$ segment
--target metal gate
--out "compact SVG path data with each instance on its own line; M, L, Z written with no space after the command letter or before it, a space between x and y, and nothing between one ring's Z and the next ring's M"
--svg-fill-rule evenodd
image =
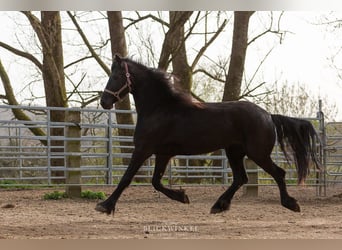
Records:
M326 170L327 180L327 185L333 185L337 183L342 183L342 122L328 122L325 127L325 134L324 157L324 163Z

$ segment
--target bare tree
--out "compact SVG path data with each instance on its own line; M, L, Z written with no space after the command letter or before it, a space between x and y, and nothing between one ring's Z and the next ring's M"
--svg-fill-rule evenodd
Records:
M333 120L337 112L337 108L335 104L329 103L329 99L326 97L320 97L316 94L310 92L309 87L304 84L290 84L286 82L279 85L276 81L270 88L270 93L265 97L263 106L264 105L267 110L272 113L277 113L286 115L290 116L309 117L316 117L317 113L319 109L319 99L322 99L325 116L328 120Z
M127 56L127 48L125 36L125 30L123 25L122 14L120 11L107 11L110 35L111 45L112 56L118 53L122 56ZM131 114L117 114L117 120L119 124L133 124L133 118ZM131 105L130 100L128 95L121 102L117 102L114 106L118 109L125 110L131 110ZM119 130L119 135L132 136L132 130L127 130L121 129L123 130Z
M30 12L23 12L28 19L32 27L38 36L42 49L43 54L42 73L47 107L68 107L66 92L64 73L64 65L63 54L62 39L61 22L60 13L57 11L41 11L41 21ZM63 122L65 119L65 115L64 111L52 110L50 116L52 122ZM64 142L59 140L52 140L51 144L53 152L62 152L63 150ZM64 128L51 128L51 136L64 136ZM64 158L51 158L51 166L64 166ZM64 176L64 171L57 171L55 176ZM63 182L63 180L56 180L57 183Z
M158 68L162 70L167 70L168 67L171 61L170 56L176 52L183 41L183 37L179 38L178 36L184 27L185 22L189 19L193 12L187 11L183 11L185 12L170 12L170 24L169 29L165 35L165 37L163 43L158 65ZM180 39L182 39L181 41L180 43Z
M59 11L41 11L41 21L34 15L30 12L26 11L22 12L28 19L39 40L43 54L43 62L41 63L31 54L21 51L3 43L0 44L4 48L19 56L26 58L36 65L41 71L43 79L46 99L46 105L52 107L67 107L67 102L64 75L64 68L62 43L61 22ZM6 95L8 103L16 106L18 103L14 97L12 89L10 87L10 81L4 78L3 83L7 88ZM51 121L57 122L60 121L64 121L64 111L51 111ZM53 150L58 152L62 150L63 142L61 141L52 141L51 143ZM60 128L51 128L51 136L60 136L64 135L64 130ZM64 166L64 160L56 158L51 158L51 166ZM17 119L22 119L26 120L29 118L21 111L18 110L13 112ZM43 131L39 130L30 130L37 135L41 135ZM58 176L63 176L65 172L58 172L54 173ZM2 76L4 76L4 72L2 72ZM60 182L58 179L56 182Z
M107 11L111 43L111 49L113 57L117 53L123 56L127 56L127 48L125 36L125 30L123 24L122 13L119 11ZM120 124L134 124L133 118L132 114L128 113L117 113L116 116L117 122ZM129 95L128 95L120 102L115 103L115 108L122 110L131 110L131 105ZM133 136L133 130L127 129L119 129L118 131L119 135L124 136ZM123 153L131 153L133 150L124 148L122 150ZM132 143L126 142L122 142L121 145L124 146L132 146ZM128 161L124 161L124 164L128 164Z
M318 25L324 27L329 35L330 37L331 35L332 40L339 40L341 35L342 27L342 20L339 12L329 12L329 14L323 14L320 16L318 21L316 21L315 25ZM336 76L339 80L336 84L337 86L342 87L341 81L342 79L342 67L341 62L342 50L342 46L335 45L337 46L331 46L332 50L331 54L328 58L329 63L331 68L335 70L336 74Z
M228 79L229 72L237 61L232 60L231 55L232 57L233 44L229 54L225 55L221 52L217 58L210 57L205 55L206 62L194 70L193 74L199 84L194 84L196 92L200 98L205 99L211 99L214 101L220 101L225 100L219 93L223 93ZM277 13L271 12L254 13L256 15L253 19L256 23L260 22L259 28L252 31L249 24L248 33L251 37L248 37L246 52L248 48L254 51L254 45L256 46L264 40L271 39L276 42L277 38L280 44L288 31L281 29L281 22L284 12ZM241 82L241 86L237 86L239 94L235 100L245 99L247 98L259 103L261 103L263 99L269 92L265 87L266 82L260 79L260 74L266 61L273 51L274 47L269 47L253 72L250 68L247 76L244 65L239 67L241 79L236 82ZM225 13L230 21L231 16ZM228 95L229 90L227 89L225 94ZM232 33L234 34L234 24ZM234 75L230 74L231 79ZM270 34L273 36L268 36Z
M5 100L11 105L19 105L18 101L17 100L13 91L12 85L5 69L3 66L0 57L0 77L2 81L5 91L5 95L0 97ZM14 116L19 120L28 121L32 120L20 109L12 109ZM29 128L32 133L38 136L45 136L45 132L42 129L35 127L30 126ZM41 140L41 141L44 145L48 145L46 140Z
M169 47L171 52L172 62L173 73L176 77L177 80L175 82L178 86L186 92L190 93L192 84L192 72L191 68L188 63L185 44L185 40L184 25L178 25L177 27L178 20L187 14L190 18L190 16L187 12L177 11L170 11L169 17L170 19L170 28L174 29L173 36L165 37L165 39L170 39L165 43L172 45Z
M231 58L229 66L228 74L226 80L223 96L223 101L227 101L238 100L240 96L241 86L244 68L246 53L248 42L248 27L250 18L254 12L250 11L235 11L234 14L234 19L233 40L231 52Z

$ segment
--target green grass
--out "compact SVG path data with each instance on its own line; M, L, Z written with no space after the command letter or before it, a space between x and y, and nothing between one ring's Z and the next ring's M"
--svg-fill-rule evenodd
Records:
M10 185L14 185L17 184L16 181L12 180L3 180L1 181L0 182L0 186L4 188L8 188L9 184ZM8 186L6 186L7 184Z
M21 184L14 180L3 180L1 181L0 182L0 188L5 189L37 189L42 188L42 186L38 187L31 185Z
M81 192L81 198L86 199L90 199L95 200L99 199L102 200L106 199L106 196L104 192L95 192L88 190ZM57 191L53 191L52 193L48 193L44 194L43 199L46 200L59 200L64 198L68 198L67 194L65 192Z

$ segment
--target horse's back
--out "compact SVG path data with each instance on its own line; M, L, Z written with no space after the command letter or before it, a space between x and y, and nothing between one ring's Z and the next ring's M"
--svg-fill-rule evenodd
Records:
M192 107L188 107L167 112L155 118L155 122L149 128L151 132L155 132L153 137L149 136L151 141L155 141L156 147L160 152L164 150L169 151L175 154L195 154L208 152L223 148L227 148L231 145L240 145L247 150L252 144L257 146L263 143L270 137L269 144L275 144L272 137L274 132L273 125L270 115L266 111L254 104L249 102L240 101L236 102L212 103L205 103Z
M216 116L221 116L217 121L221 123L224 126L228 124L233 126L232 130L240 129L255 131L263 128L268 130L269 128L273 129L273 124L272 119L269 113L257 105L250 102L244 101L231 101L233 102L213 103L207 103L206 106L208 110L207 113L212 113Z

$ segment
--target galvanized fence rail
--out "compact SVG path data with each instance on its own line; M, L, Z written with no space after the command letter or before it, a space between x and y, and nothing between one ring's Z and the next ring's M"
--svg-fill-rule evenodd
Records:
M328 183L332 184L336 183L341 182L342 174L342 122L330 122L326 124L325 129L326 135L325 133L324 158L324 164L326 169L327 181Z
M0 186L66 186L81 185L77 183L64 182L69 172L81 172L80 182L82 186L103 185L116 185L126 169L133 147L133 136L123 136L118 133L118 129L134 130L134 125L125 125L116 123L116 115L120 113L131 113L136 119L136 113L132 111L92 109L16 106L0 105ZM163 184L174 185L219 185L232 183L232 174L224 151L221 150L212 154L185 156L176 156L170 162L163 179ZM277 164L286 169L288 186L297 184L295 167L289 167L284 156L276 145L272 157ZM137 185L150 184L155 160L153 156L143 164L132 184ZM327 174L316 171L312 171L306 183L317 187L317 192L321 194L325 189L327 183L326 176L333 173L329 170ZM51 122L51 115L53 111L74 112L80 112L80 122ZM257 174L257 182L247 185L275 185L273 179L258 167L246 170L249 175ZM323 117L320 112L316 118L306 118L314 121L318 131L324 139L325 134ZM12 113L12 109L21 109L31 117L31 121L16 120ZM80 143L80 152L70 152L66 150L68 143L77 141ZM66 130L71 127L79 127L81 136L76 138L68 136ZM323 158L328 156L322 144L317 144L317 152L324 163L328 163ZM80 157L81 166L67 166L69 157ZM333 174L335 182L339 181L342 169L338 168ZM38 128L43 131L44 135L34 135L29 129ZM53 135L53 129L57 128L64 129L64 135Z

